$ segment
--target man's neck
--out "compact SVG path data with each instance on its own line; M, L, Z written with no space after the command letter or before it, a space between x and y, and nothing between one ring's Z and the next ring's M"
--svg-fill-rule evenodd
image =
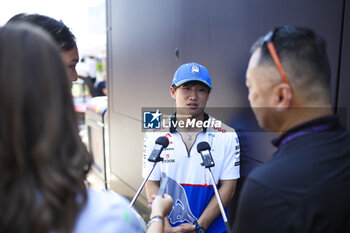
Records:
M285 114L285 118L284 122L280 125L280 128L279 133L283 133L287 131L292 128L304 123L321 117L328 116L333 114L333 111L331 106L327 106L329 107L315 108L309 108L311 107L305 108L295 108L291 109Z

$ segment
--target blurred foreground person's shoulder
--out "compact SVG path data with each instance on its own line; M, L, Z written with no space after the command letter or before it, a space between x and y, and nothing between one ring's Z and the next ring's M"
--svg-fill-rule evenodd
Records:
M135 233L144 232L144 230L139 220L129 206L129 201L122 196L116 193L109 191L99 191L88 189L87 202L78 216L76 224L73 233L94 232L102 232L104 233L121 232Z

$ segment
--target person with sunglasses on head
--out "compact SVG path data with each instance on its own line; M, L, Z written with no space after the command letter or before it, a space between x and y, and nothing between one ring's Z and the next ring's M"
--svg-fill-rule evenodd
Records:
M40 233L82 233L91 232L114 233L120 232L137 233L144 232L143 225L133 210L129 208L129 202L122 196L107 190L99 191L86 187L84 181L93 161L92 156L88 152L79 135L70 88L70 84L59 49L49 35L41 29L30 24L16 23L0 27L0 185L0 232L23 233L31 232ZM165 194L164 196L153 196L153 201L148 233L163 233L163 219L171 209L172 203L171 197ZM83 173L83 169L86 165L88 170Z
M296 233L309 232L307 233L325 232L329 233L350 232L350 133L340 122L339 117L333 113L330 97L331 83L331 73L326 48L326 41L313 31L306 28L284 26L273 30L254 44L246 75L246 84L249 90L248 99L260 126L267 130L281 135L272 142L275 147L275 152L273 158L251 172L244 183L240 196L233 231L237 233L279 233L283 232Z
M69 28L62 22L48 16L37 14L29 14L21 13L13 16L7 23L29 23L41 27L44 31L48 32L55 41L59 47L61 51L61 55L65 65L69 78L73 81L77 81L78 75L76 70L76 66L79 61L79 55L75 37Z

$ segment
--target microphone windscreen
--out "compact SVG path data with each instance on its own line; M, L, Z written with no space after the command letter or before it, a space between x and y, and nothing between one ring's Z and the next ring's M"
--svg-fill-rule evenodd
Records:
M169 141L166 137L162 136L163 137L158 137L155 143L158 144L162 145L165 149L169 144Z
M210 150L211 148L209 144L207 143L209 142L202 141L204 142L200 142L197 146L197 149L198 153L199 153L204 150Z

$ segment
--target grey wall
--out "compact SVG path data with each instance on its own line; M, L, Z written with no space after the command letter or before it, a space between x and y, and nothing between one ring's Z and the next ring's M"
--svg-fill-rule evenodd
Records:
M205 65L209 70L214 87L208 106L213 107L240 108L248 107L247 92L244 84L250 46L257 38L276 26L287 25L311 27L327 40L333 76L332 89L333 103L347 106L348 87L350 72L344 61L349 61L349 38L349 5L344 12L345 0L296 0L292 1L286 0L223 0L217 1L209 0L108 0L107 5L108 43L108 58L110 153L112 178L111 188L131 197L142 181L141 174L142 165L143 135L141 131L141 107L174 107L175 103L170 99L169 90L172 75L180 64L194 61ZM244 176L254 167L270 158L273 149L270 145L270 139L276 135L255 131L248 135L242 135L250 139L243 142L242 171ZM226 123L236 128L242 128L256 126L255 118L247 112L248 116L225 116ZM343 31L343 18L345 14L347 29ZM337 99L338 84L340 82L339 99ZM175 50L179 50L179 56L175 57ZM121 188L121 184L127 184L126 188ZM145 199L140 199L144 204Z

